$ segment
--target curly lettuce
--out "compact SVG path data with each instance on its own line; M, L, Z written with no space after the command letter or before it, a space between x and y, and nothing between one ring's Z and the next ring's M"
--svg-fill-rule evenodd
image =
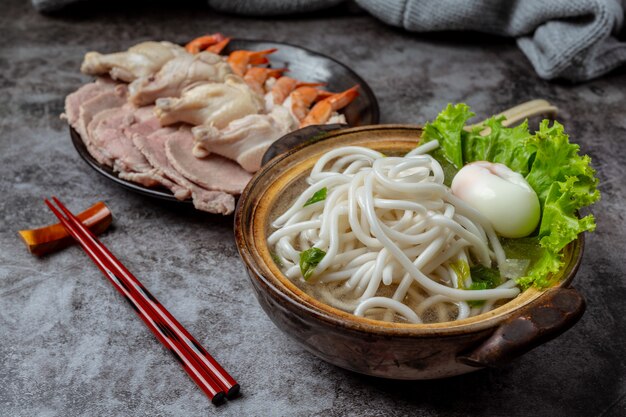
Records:
M577 211L594 203L600 199L598 184L589 156L579 154L579 146L571 143L561 124L544 120L535 134L529 131L527 121L511 129L502 125L504 117L492 117L478 127L466 129L467 121L475 115L466 104L449 104L433 122L425 124L422 139L423 143L439 140L441 155L457 169L472 161L487 161L501 163L524 176L539 197L542 215L538 230L532 238L538 240L540 251L533 261L525 276L518 279L518 284L524 288L530 286L545 287L550 285L551 278L563 265L562 250L581 233L595 230L595 220L592 214L579 219Z

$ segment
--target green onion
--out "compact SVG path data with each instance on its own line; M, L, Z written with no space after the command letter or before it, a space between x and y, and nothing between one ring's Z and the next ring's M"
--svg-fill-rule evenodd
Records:
M326 254L326 252L316 247L313 247L300 253L300 261L299 263L302 275L306 281L313 273L318 264L322 261L323 258Z
M323 188L314 193L312 197L306 201L303 207L305 207L318 202L321 201L325 200L327 195L327 189L328 188L324 187Z

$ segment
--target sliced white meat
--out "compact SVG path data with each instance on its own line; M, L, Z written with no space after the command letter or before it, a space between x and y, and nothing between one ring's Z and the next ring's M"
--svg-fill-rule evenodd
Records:
M147 137L139 135L134 135L133 140L135 144L154 167L165 177L172 181L172 185L170 189L178 199L182 200L187 198L191 195L195 207L200 210L227 215L234 211L235 203L233 195L220 191L209 191L185 179L170 163L166 155L165 146L170 137L177 135L177 129L171 128L163 128L153 133Z
M132 122L132 111L130 115L122 106L103 110L95 115L90 122L87 128L87 136L90 144L98 150L102 158L99 162L105 165L112 167L118 151L116 148L118 137L122 135L121 126L117 129L118 125L121 123L128 125Z
M181 128L167 140L165 146L167 158L171 165L187 179L209 190L215 190L237 195L241 193L252 176L234 162L218 155L212 154L202 160L193 156L193 137L189 128Z
M118 85L113 88L103 91L86 100L79 105L78 112L79 116L72 125L80 135L87 149L93 158L100 163L104 165L111 166L111 161L93 144L88 134L87 127L95 115L105 110L122 106L126 101L126 87L122 85ZM74 118L74 110L71 110L72 116L68 115L68 120L70 117Z
M145 106L137 109L133 112L134 121L130 126L124 127L123 132L130 141L136 133L143 136L147 136L162 128L159 121L155 115L153 106Z
M115 83L108 78L97 77L96 81L84 85L74 92L68 95L65 100L65 111L61 114L61 118L67 120L70 125L76 128L80 113L80 106L85 102L103 92L108 91L112 91L115 87Z
M161 185L168 189L176 186L172 182L160 175L156 170L152 169L152 170L144 172L139 172L123 171L118 173L118 176L122 179L140 184L149 187L153 187L157 185Z
M192 193L193 203L195 208L206 212L227 215L232 214L235 208L235 200L233 195L219 191L210 191L197 187Z
M96 52L88 52L85 56L81 67L81 71L86 74L95 75L109 74L113 79L130 82L140 77L153 75L167 62L177 56L188 54L183 47L169 42L165 42L148 41L136 45L128 49L127 51L108 54L103 54Z
M155 111L163 126L180 122L184 122L194 125L213 125L219 129L226 127L230 122L250 114L259 113L264 107L263 98L252 91L242 78L234 75L226 75L224 83L208 83L199 85L183 91L181 98L157 98Z
M204 158L211 154L218 154L235 161L247 171L252 173L260 170L262 157L269 146L276 140L296 128L299 124L288 109L280 105L275 105L269 114L261 114L249 115L231 122L225 129L220 130L212 126L197 126L192 129L195 142L193 153L196 157Z
M165 153L165 143L171 134L175 132L176 128L161 128L148 135L138 134L134 134L132 138L134 144L149 162L157 171L161 175L168 179L171 183L169 188L177 199L184 200L190 197L192 185L179 173L170 165Z
M227 62L219 55L205 51L195 55L187 54L180 55L169 61L153 76L144 76L137 79L129 85L129 98L135 104L140 106L154 103L156 99L164 97L179 97L185 88L205 82L223 82L226 76L232 72Z
M121 107L127 100L127 89L125 85L118 84L112 89L108 89L97 95L83 102L79 107L79 116L75 127L78 132L84 138L87 133L87 127L95 115L104 110L117 107Z
M121 107L102 111L94 117L88 128L88 133L94 146L98 148L102 155L112 164L114 171L119 172L119 177L131 181L150 187L160 185L173 190L177 186L158 172L143 155L133 142L133 135L148 135L161 128L152 112L152 107L140 108L138 109L128 103Z
M120 177L150 187L161 184L166 186L170 184L162 179L133 143L132 138L125 130L130 129L136 124L135 114L137 110L129 103L121 107L102 111L93 118L88 128L88 134L93 144L107 160L110 166L113 166L114 171L118 172Z

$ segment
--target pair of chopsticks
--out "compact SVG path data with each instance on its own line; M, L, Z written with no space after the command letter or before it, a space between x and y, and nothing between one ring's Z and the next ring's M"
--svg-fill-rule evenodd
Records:
M179 362L185 371L214 404L222 402L225 397L231 399L238 395L240 386L196 340L124 266L56 197L51 197L65 215L63 215L47 198L45 201L49 208L58 218L69 234L76 240L91 259L118 291L122 294L146 325L163 345L170 351Z

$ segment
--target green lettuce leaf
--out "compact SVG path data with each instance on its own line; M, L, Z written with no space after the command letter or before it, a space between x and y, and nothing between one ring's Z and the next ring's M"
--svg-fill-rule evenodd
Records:
M562 256L559 252L553 252L543 247L540 257L531 264L526 276L517 279L517 283L523 290L533 285L539 288L545 288L551 285L551 281L554 273L558 272L563 265Z
M438 140L440 144L440 154L459 169L465 164L479 160L501 163L524 176L538 196L542 210L542 215L537 235L525 239L539 241L540 250L535 254L526 276L517 280L523 288L533 285L544 287L550 285L551 275L562 267L562 249L584 231L593 231L596 223L592 214L579 219L577 211L598 201L601 195L596 187L598 182L588 156L579 156L579 146L571 143L561 124L554 122L551 126L547 119L542 122L538 131L533 134L529 132L526 122L512 128L502 126L503 117L493 117L470 131L464 130L465 122L474 115L466 104L449 104L433 122L425 124L422 141Z
M527 121L515 127L507 128L502 126L503 117L492 117L483 123L483 126L474 128L471 132L464 132L462 142L464 163L475 161L488 161L503 164L524 176L528 174L534 151L527 145L527 141L532 137L528 129Z
M438 140L444 156L447 159L459 170L463 165L463 160L461 139L467 120L475 115L466 104L461 103L456 105L449 104L437 117L432 123L426 123L423 129L422 143L426 143L434 140Z
M571 206L585 206L591 204L599 199L599 194L595 188L598 180L594 177L595 172L590 166L590 159L587 155L579 156L579 146L569 142L569 138L561 124L555 121L550 127L548 119L541 122L539 131L528 140L527 146L534 151L535 155L532 168L526 178L529 183L538 194L540 202L545 202L549 191L555 182L564 182L569 177L576 177L576 185L585 189L577 193L577 201L572 203Z

